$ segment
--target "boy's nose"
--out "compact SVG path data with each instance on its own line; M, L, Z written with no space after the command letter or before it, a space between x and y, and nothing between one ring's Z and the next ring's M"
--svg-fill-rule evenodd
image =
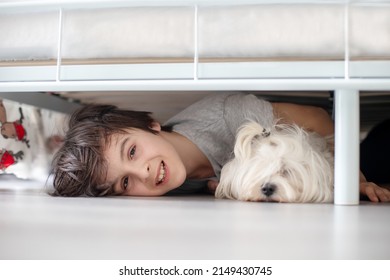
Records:
M150 172L150 167L148 163L142 163L144 164L140 164L135 166L134 165L132 171L134 175L140 179L142 181L144 181L149 178Z

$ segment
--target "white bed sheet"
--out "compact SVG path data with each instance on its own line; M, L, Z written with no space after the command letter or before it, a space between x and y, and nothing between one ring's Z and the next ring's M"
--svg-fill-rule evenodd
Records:
M268 5L260 5L200 7L198 13L198 49L200 57L257 57L284 58L288 57L343 58L345 49L344 6L335 4L331 5L308 4L290 5ZM61 54L63 59L115 58L132 57L194 57L194 7L158 7L136 8L135 7L87 10L65 10L63 18ZM0 60L43 60L56 58L58 46L58 11L19 13L0 12ZM349 43L351 57L390 57L390 6L350 6Z

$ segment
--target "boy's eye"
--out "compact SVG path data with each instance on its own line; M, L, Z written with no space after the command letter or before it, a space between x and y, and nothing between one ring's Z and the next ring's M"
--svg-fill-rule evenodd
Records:
M126 177L123 181L123 189L126 190L128 186L128 177Z
M130 149L129 154L129 156L132 160L135 155L136 150L136 146L134 146Z

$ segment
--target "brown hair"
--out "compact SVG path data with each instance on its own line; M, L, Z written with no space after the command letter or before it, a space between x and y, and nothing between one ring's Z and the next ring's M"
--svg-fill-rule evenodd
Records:
M141 129L148 132L157 133L150 128L155 120L151 116L150 112L123 110L111 105L87 105L74 113L71 117L69 123L69 128L66 134L63 145L53 158L52 168L54 192L51 195L58 196L98 196L111 195L113 192L112 187L104 181L104 177L107 171L107 163L104 157L104 149L110 140L110 136L117 133L125 133L125 129L134 128Z

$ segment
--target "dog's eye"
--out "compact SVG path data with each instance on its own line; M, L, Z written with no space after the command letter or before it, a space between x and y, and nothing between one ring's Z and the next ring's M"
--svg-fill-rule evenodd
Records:
M287 169L281 169L281 172L280 172L283 177L288 177L290 174Z
M276 147L277 145L278 144L272 141L270 143L271 146Z

